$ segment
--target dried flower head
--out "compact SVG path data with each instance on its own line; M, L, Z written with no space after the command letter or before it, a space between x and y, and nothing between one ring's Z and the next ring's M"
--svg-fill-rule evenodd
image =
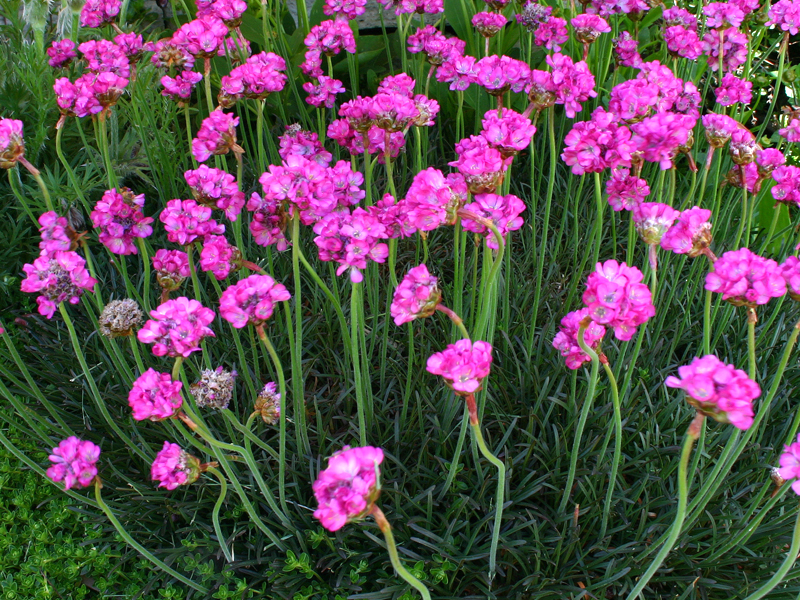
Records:
M280 418L281 410L281 395L277 390L276 382L269 382L264 387L257 397L254 406L254 411L260 415L266 424L273 425L277 423Z
M206 369L201 372L201 380L190 386L190 391L198 406L217 409L223 409L227 408L231 400L234 389L235 379L238 375L236 371L228 371L219 366L214 370Z
M142 324L144 315L136 301L128 298L128 299L110 301L104 308L98 320L100 333L105 336L111 338L131 336L134 330Z

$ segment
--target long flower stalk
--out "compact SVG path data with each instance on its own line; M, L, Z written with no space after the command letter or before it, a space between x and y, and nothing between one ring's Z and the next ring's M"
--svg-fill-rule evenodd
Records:
M430 593L424 584L420 581L405 568L400 560L393 534L391 526L380 508L374 503L369 513L373 518L384 536L391 563L398 575L421 594L423 600L431 600Z

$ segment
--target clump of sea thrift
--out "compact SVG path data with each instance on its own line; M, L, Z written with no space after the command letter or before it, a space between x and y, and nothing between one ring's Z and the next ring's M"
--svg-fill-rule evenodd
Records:
M346 524L366 517L379 495L379 467L384 457L382 449L368 446L352 448L346 446L343 450L332 455L328 460L328 467L321 472L312 487L319 506L313 516L320 520L323 527L330 531L337 531Z
M396 325L401 325L419 318L425 318L433 314L441 299L441 293L438 287L438 279L430 274L426 266L422 264L409 270L394 292L393 300L390 307L390 313Z
M277 390L276 382L268 382L257 396L254 406L255 413L259 414L265 423L269 425L274 425L279 421L281 410L281 395Z
M313 229L317 236L313 239L319 250L319 256L321 261L334 261L340 264L335 273L339 276L348 270L351 282L358 283L363 280L363 271L367 266L367 259L380 263L384 263L388 255L388 246L379 240L386 238L385 228L376 217L359 206L350 213L344 210L327 214L314 225Z
M156 356L187 357L192 353L201 350L200 343L203 338L209 336L215 337L214 333L208 326L214 319L215 315L213 310L203 307L200 302L183 297L166 301L150 312L150 318L138 332L137 336L139 341L146 344L153 344L152 352Z
M502 196L497 194L490 193L474 195L475 202L464 205L461 211L463 229L485 236L487 247L494 249L499 249L498 241L493 231L483 221L487 221L495 226L501 237L505 238L510 231L515 231L521 228L523 224L523 219L520 215L526 207L523 201L513 194Z
M232 150L239 153L243 152L242 148L237 145L236 128L239 123L239 117L225 113L220 110L215 110L202 122L201 126L192 142L192 154L198 162L204 162L214 155L223 155Z
M448 345L444 351L433 354L428 358L426 368L432 374L442 376L448 385L459 395L472 395L481 389L483 380L489 375L492 361L492 346L488 342L480 341L472 342L468 339L462 339L455 343Z
M222 294L220 301L220 315L236 328L244 328L248 323L257 326L261 326L272 316L276 302L289 300L291 296L285 287L267 275L260 275L254 274L227 288Z
M144 319L144 314L135 300L129 298L121 300L114 300L110 302L105 306L98 319L100 333L108 338L125 337L133 335L134 330L141 326Z
M47 470L47 476L55 483L64 483L65 491L75 487L86 487L90 485L97 475L97 468L96 464L100 455L100 448L92 442L81 440L74 436L70 436L53 449L49 459L53 464Z
M706 275L705 289L723 294L722 298L735 306L745 306L752 307L765 304L772 298L783 296L786 292L786 284L776 261L758 256L745 247L739 250L726 252L714 263L713 270Z
M679 377L669 376L664 383L669 387L683 389L686 393L689 404L705 415L723 423L729 423L744 431L752 425L754 416L752 403L761 393L759 385L750 379L745 372L721 361L715 355L707 355L701 358L695 358L690 365L682 366L678 369Z
M231 272L238 270L241 266L242 259L240 250L235 246L228 243L227 239L223 236L207 235L204 241L200 256L200 266L203 271L211 272L217 280L221 281L227 278Z
M201 205L222 210L230 220L235 222L245 203L244 193L240 191L235 177L221 170L202 164L197 169L185 171L184 177L191 190L195 200Z
M614 211L629 210L633 210L638 204L643 202L646 197L651 192L646 180L630 173L630 169L626 168L620 168L612 170L612 176L606 182L606 191L608 198L608 202Z
M151 480L159 482L158 487L163 487L169 490L173 490L182 485L189 485L197 480L201 472L201 465L198 459L184 451L179 445L165 441L162 449L157 455L151 466Z
M223 409L227 408L232 398L235 383L235 379L238 375L236 371L228 371L219 365L215 370L205 369L201 371L201 377L199 381L191 385L189 389L197 404L197 406L202 407L218 409Z
M579 368L582 364L591 361L591 357L582 350L578 342L578 333L581 325L585 323L584 342L590 349L597 350L606 332L605 327L589 319L589 308L584 308L569 313L562 318L559 331L553 340L552 346L557 349L565 359L567 367L574 370Z
M128 396L128 402L133 412L133 418L138 421L146 420L157 421L173 418L181 408L183 401L181 394L182 385L181 381L173 381L169 373L159 373L150 367L136 379Z
M75 45L72 40L67 38L62 40L54 41L50 47L45 51L49 58L48 63L52 68L66 68L77 56L75 49Z

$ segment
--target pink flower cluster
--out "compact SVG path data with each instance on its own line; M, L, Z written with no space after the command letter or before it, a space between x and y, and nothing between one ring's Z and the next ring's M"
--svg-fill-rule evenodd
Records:
M613 170L611 176L606 182L606 192L608 196L608 202L614 211L631 210L645 199L650 192L650 189L645 179L630 174L629 168L619 168Z
M427 25L420 28L413 34L408 37L407 44L408 52L413 54L422 53L430 64L437 66L441 65L447 61L456 59L463 56L466 43L458 38L448 38L432 25Z
M121 0L87 0L81 9L80 16L80 23L81 27L98 28L107 23L112 23L115 17L119 14L121 7Z
M377 0L379 4L383 5L386 10L393 9L396 15L417 13L420 14L438 14L444 12L444 0Z
M439 170L432 167L419 172L415 176L404 200L402 200L403 208L400 212L406 224L406 235L413 233L414 228L421 231L430 231L437 228L443 224L455 224L457 217L457 212L466 202L468 195L468 189L463 176L456 174L451 174L446 176Z
M570 22L575 31L576 40L584 44L590 44L597 40L601 34L611 32L611 28L607 21L601 17L595 14L583 13L572 18Z
M515 195L511 194L505 196L490 193L474 195L474 202L463 206L462 225L464 229L485 236L488 248L499 249L498 242L492 230L479 220L472 218L467 214L474 215L490 222L496 227L503 238L511 231L515 231L521 228L524 222L521 216L526 207L523 201Z
M322 66L322 56L332 56L338 54L343 50L352 54L356 52L356 42L348 21L340 19L322 21L319 25L313 26L303 42L308 49L305 55L305 60L299 67L307 76L317 78L323 75Z
M237 247L230 244L224 236L208 235L204 240L200 256L200 266L203 271L212 273L217 280L223 280L227 278L232 270L236 270L240 267L241 259L241 253Z
M588 309L590 318L599 324L612 327L617 338L624 341L630 340L636 332L638 326L644 323L655 314L655 308L652 303L651 293L648 287L642 283L643 275L636 267L630 267L625 263L610 260L603 263L597 263L595 271L589 275L586 289L583 294L582 299Z
M192 154L198 162L204 162L214 155L225 155L231 150L242 151L236 144L236 128L239 123L239 118L216 109L203 121L197 135L192 141Z
M661 112L632 125L631 129L633 133L632 142L646 161L659 163L662 170L672 168L676 157L681 148L686 146L689 141L696 120L692 116L671 112Z
M185 171L184 178L191 189L195 200L203 206L214 207L224 211L227 218L232 221L236 220L245 203L244 194L240 191L235 178L224 171L205 165L200 165L197 169Z
M730 73L726 73L723 77L722 81L719 87L714 90L717 101L721 106L730 106L738 103L749 104L752 98L752 83L741 79Z
M21 157L23 157L25 150L23 132L23 122L19 120L7 118L2 118L0 121L0 168L7 169L12 168Z
M178 381L173 381L169 373L160 373L150 368L137 378L128 396L128 402L133 412L133 418L138 421L146 420L157 421L169 419L175 416L180 409L183 402L181 394L182 383Z
M395 290L390 308L390 313L396 325L401 325L419 318L424 318L433 314L441 299L441 293L438 287L438 279L430 274L426 266L422 264L409 270Z
M706 275L705 289L722 294L723 299L737 306L753 306L766 304L770 299L782 296L786 293L786 283L780 272L780 268L774 260L764 258L755 254L745 247L739 250L726 252L714 263L713 270Z
M514 155L528 147L536 131L536 127L531 123L530 119L510 109L504 109L503 111L491 110L485 113L482 123L483 128L481 134L490 146L498 150L504 159Z
M571 167L573 174L598 173L608 168L631 167L631 155L635 150L635 146L631 139L631 131L624 125L620 125L614 114L599 107L593 112L590 121L577 122L567 134L564 140L565 147L560 158Z
M636 68L640 67L643 61L638 51L638 41L633 38L629 32L623 30L618 37L613 40L614 46L615 58L617 65Z
M321 471L313 485L313 489L318 505L313 517L319 519L324 528L330 531L337 531L347 523L365 516L377 499L379 492L378 485L379 467L384 457L382 449L368 446L352 448L345 446L343 450L332 455L328 460L327 468Z
M151 480L159 482L158 487L164 487L169 490L173 490L182 485L189 485L198 479L200 472L200 465L198 460L184 451L179 445L165 441L162 449L157 455L151 466Z
M784 450L779 459L779 466L778 473L781 478L786 480L796 479L792 484L792 488L795 493L800 495L800 434L798 434L798 438L796 442L785 446ZM798 30L795 26L795 32Z
M366 10L366 0L325 0L323 7L323 13L329 16L340 15L346 19L351 20L355 19L359 16L364 14Z
M711 224L709 220L711 216L711 210L694 207L680 213L675 222L662 237L660 244L663 249L679 254L687 254L691 257L695 257L702 253L707 248L711 241Z
M54 482L59 483L63 482L66 490L76 487L87 487L92 483L97 475L97 468L96 464L100 455L100 447L89 441L83 441L73 435L58 443L57 447L53 448L49 459L53 464L47 470L47 476Z
M589 308L584 308L569 313L562 318L559 331L554 338L552 345L557 349L566 360L566 366L574 370L579 368L583 364L591 360L590 356L583 351L578 343L578 334L582 321L588 320L584 333L584 343L593 350L597 350L606 332L606 328L589 318Z
M796 36L800 30L800 4L794 0L779 0L770 7L767 14L769 18L766 24L767 26L776 25L783 31Z
M279 138L279 154L285 161L290 155L302 156L319 164L325 167L329 165L332 159L332 154L326 150L320 142L317 134L313 132L303 130L299 124L286 126L286 133Z
M491 146L484 136L471 136L458 142L455 148L458 159L447 164L456 168L463 177L470 192L474 194L493 193L502 182L508 167L511 162L511 158L505 159L499 150Z
M362 271L367 267L367 259L380 263L384 263L388 255L388 246L378 240L387 238L385 228L373 214L359 207L350 212L344 209L327 214L314 225L313 230L318 236L313 239L319 250L319 258L323 261L334 261L338 263L337 276L349 270L351 282L356 283L363 281Z
M667 231L673 224L680 214L680 211L674 209L668 205L656 202L641 202L634 206L632 212L632 216L636 229L644 243L651 245L658 245Z
M776 201L789 204L793 203L800 207L800 168L792 165L779 166L772 171L772 176L775 181L775 185L771 189L771 194Z
M212 16L224 22L228 27L232 28L236 27L241 23L242 17L247 9L247 3L243 0L196 0L197 8L197 17Z
M729 423L740 429L747 430L753 423L753 412L752 401L760 395L761 391L759 385L750 379L745 372L721 361L715 355L707 355L701 358L695 358L690 365L681 366L678 370L679 377L669 376L664 383L669 387L682 389L687 393L689 403L703 414L723 423Z
M276 302L289 300L291 296L285 287L267 275L260 275L254 274L227 288L223 293L220 299L220 315L236 328L242 328L249 324L261 326L272 316Z
M183 297L179 297L165 302L149 313L151 317L137 333L138 341L147 344L153 344L152 352L156 356L187 357L192 353L200 350L200 341L206 336L216 336L208 326L214 319L215 315L213 310L203 307L200 302Z
M171 43L180 47L193 56L207 58L214 56L224 45L225 37L228 33L228 28L222 20L209 14L185 23L173 34Z
M52 68L66 68L77 56L75 49L75 44L70 38L54 41L46 51L49 58L48 63Z
M787 292L792 299L796 301L800 301L800 260L798 257L789 255L786 259L780 266L780 271L782 276L786 282L787 288Z
M475 83L486 89L489 94L495 96L501 96L510 90L517 93L522 91L529 82L531 71L527 63L505 56L491 55L476 61L473 70Z
M41 255L51 255L58 251L66 251L73 250L74 244L69 232L70 228L68 221L65 217L59 217L55 211L49 211L44 213L39 217L38 221L41 226L39 230L41 239L39 246Z
M506 17L500 13L490 12L479 12L474 15L471 21L472 24L484 38L489 38L494 37L505 25L508 21Z
M157 279L161 287L169 291L174 291L178 289L184 280L191 275L187 253L179 250L173 250L159 249L152 258L153 267L156 272Z
M181 102L190 98L193 89L202 79L202 73L189 70L185 70L178 73L174 78L166 74L161 78L160 82L163 87L162 95L168 97L177 102Z
M748 41L747 35L734 28L707 31L702 40L703 52L708 58L708 64L712 71L719 71L719 47L720 35L723 39L723 66L724 72L733 72L746 62L748 51L747 45Z
M144 194L134 195L130 188L123 188L119 191L115 188L105 192L96 204L90 216L94 227L100 229L99 240L114 254L126 255L139 253L133 239L148 237L154 231L151 225L153 218L144 216L142 211L144 204Z
M521 13L516 16L518 22L530 32L533 33L534 44L559 53L562 45L569 39L566 19L552 16L552 7L541 6L538 2L527 2L523 8Z
M224 234L225 226L216 222L212 217L212 209L205 206L200 205L194 200L186 200L174 199L167 202L167 206L162 211L159 216L159 220L163 223L170 242L177 243L184 246L193 243L197 238L212 234L217 235Z
M105 71L98 73L87 73L81 76L73 83L67 78L60 78L56 80L53 87L57 97L57 103L62 114L69 116L85 117L91 115L96 115L115 104L130 81L112 72Z
M245 63L234 68L227 76L221 78L220 105L226 108L231 106L237 101L243 98L256 99L264 99L271 93L279 92L283 89L287 79L285 72L286 64L283 58L271 52L262 52L248 58Z
M556 104L563 104L568 118L574 118L581 109L580 103L597 96L594 77L585 61L574 62L570 56L557 53L546 57L546 61L552 70L552 79L556 92Z
M130 76L130 61L125 52L121 47L114 43L104 39L99 40L91 40L80 44L78 48L87 64L87 70L93 73L111 72L118 76L126 78Z
M59 304L65 301L75 305L79 302L84 290L93 291L97 281L91 277L85 267L86 261L74 251L56 251L52 253L44 253L31 264L24 264L23 269L27 278L21 282L21 291L40 294L37 298L38 312L49 319L53 316Z
M468 339L462 339L455 343L448 345L444 351L433 354L428 358L426 366L427 371L433 374L442 376L450 387L459 395L466 395L473 394L481 389L482 381L489 375L492 361L492 345L483 341L477 341L473 343Z

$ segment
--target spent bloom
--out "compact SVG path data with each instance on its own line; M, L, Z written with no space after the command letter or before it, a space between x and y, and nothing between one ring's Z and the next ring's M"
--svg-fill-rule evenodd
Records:
M151 480L160 482L158 487L164 487L169 490L173 490L182 485L189 485L198 479L201 471L201 466L198 459L184 451L179 445L165 441L162 449L157 455L151 467Z
M641 202L634 206L632 213L633 220L637 231L644 242L649 245L656 245L660 243L665 233L671 226L680 213L679 211L665 204L656 202Z
M465 230L483 235L486 239L486 246L493 249L499 249L498 242L492 230L482 222L470 217L473 215L490 222L496 227L501 237L505 238L508 232L517 230L522 227L524 221L520 215L526 207L523 201L515 195L511 194L504 196L492 193L476 194L473 202L463 206L462 225Z
M14 119L4 118L0 120L0 168L11 169L24 154L25 148L23 134L23 125L22 121Z
M682 211L674 223L661 238L660 246L664 249L679 254L687 254L691 257L699 256L707 249L712 239L710 218L711 210L695 207Z
M153 344L152 352L156 356L187 357L192 353L201 350L200 343L205 336L216 336L208 326L214 319L215 315L213 310L203 307L200 302L183 297L179 297L165 302L150 312L150 318L138 332L137 336L139 341L146 344Z
M448 345L444 351L433 354L428 358L426 367L427 371L433 374L442 376L450 387L459 395L466 395L473 394L481 389L482 382L489 374L492 361L492 345L483 341L477 341L473 343L468 339L462 339L455 343Z
M285 287L268 275L262 275L254 274L227 288L222 294L220 301L220 315L237 329L245 327L248 323L257 326L263 325L272 316L276 302L289 300L291 296Z
M192 243L198 238L211 234L220 235L224 233L225 226L216 222L212 217L212 209L205 206L199 205L195 200L186 200L174 199L167 202L167 206L162 211L159 218L167 232L169 241L185 246Z
M192 153L197 162L204 162L214 155L225 155L231 150L239 153L241 149L236 143L236 128L239 123L239 117L225 113L220 110L215 110L203 121L197 135L192 141Z
M24 264L23 269L27 278L21 282L21 291L40 294L37 298L38 312L49 319L53 316L59 304L65 301L76 305L85 290L93 291L97 281L91 277L85 266L85 260L74 251L57 251L39 257L31 264Z
M401 325L419 318L424 318L433 314L441 299L441 293L438 287L438 279L430 274L425 264L422 264L409 270L395 290L390 308L390 313L396 325Z
M181 394L182 382L173 380L169 373L159 373L150 367L136 379L128 396L128 402L133 412L133 418L138 421L146 420L159 421L172 418L177 414L183 403Z
M328 467L321 471L313 485L314 494L319 506L313 514L328 531L337 531L347 523L365 517L377 499L379 492L379 467L384 457L382 449L368 446L352 448L345 446L343 450L332 455L328 460Z
M237 247L230 244L224 236L208 235L204 240L200 256L200 266L203 271L212 273L217 280L221 281L227 278L232 271L238 270L241 265L241 253Z
M569 313L562 318L559 331L554 338L552 344L561 354L565 358L567 367L574 370L579 368L583 364L591 360L590 356L581 349L577 337L582 321L588 321L584 333L584 342L590 348L596 351L606 332L606 328L588 318L589 312L588 307Z
M101 334L109 338L124 337L133 335L133 331L139 327L144 319L144 315L136 301L132 299L129 298L121 300L114 300L106 304L98 319L99 326L98 329Z
M98 474L96 464L100 455L100 448L92 442L81 440L74 436L70 436L53 449L49 459L53 464L48 468L46 473L48 478L57 483L63 482L66 490L76 487L86 487L90 485Z
M134 239L139 238L145 238L152 234L153 229L151 225L153 218L144 216L142 211L144 204L144 194L135 195L129 188L113 189L105 191L102 197L96 204L90 216L94 227L100 229L99 240L114 254L126 255L138 253Z
M230 220L235 221L245 204L244 194L240 191L234 176L222 170L204 165L200 165L197 169L185 171L184 177L191 190L195 200L202 205L223 210Z
M636 267L630 267L625 263L610 260L603 263L597 263L596 270L589 275L586 288L581 298L589 310L588 316L594 321L602 325L612 327L617 338L624 341L630 340L636 332L638 326L644 323L655 314L650 289L642 283L643 275Z
M785 446L784 450L779 459L779 464L778 475L784 480L796 479L792 484L792 488L795 493L800 495L800 434L798 434L798 440L791 444Z
M726 252L714 263L713 270L706 275L705 289L722 294L723 299L736 306L747 306L752 307L765 304L772 298L783 296L786 292L786 284L776 261L758 256L745 247L739 250Z
M228 371L219 366L215 370L207 369L202 370L200 380L194 384L190 386L190 391L196 402L198 407L205 407L217 409L223 409L227 408L232 398L235 383L235 379L238 375L236 371Z
M642 202L650 192L650 188L645 179L630 174L629 168L620 168L612 170L612 176L606 182L606 192L608 196L608 202L614 211L629 210L633 210L635 206Z
M671 376L666 379L665 386L682 389L687 393L687 401L701 413L720 422L732 424L739 429L746 430L752 425L754 416L752 403L761 393L759 385L750 379L745 372L721 361L715 355L707 355L701 358L695 358L691 364L679 367L679 377Z
M54 41L52 45L45 51L49 58L48 63L52 68L62 68L68 66L77 56L74 43L71 39L67 38L62 40Z
M258 395L254 404L254 411L260 415L265 423L272 425L276 424L280 418L281 410L281 395L277 390L277 385L273 382L268 382Z
M173 291L178 289L184 280L191 275L187 253L179 250L173 250L159 249L152 258L153 267L156 272L157 281L161 287L168 291Z

